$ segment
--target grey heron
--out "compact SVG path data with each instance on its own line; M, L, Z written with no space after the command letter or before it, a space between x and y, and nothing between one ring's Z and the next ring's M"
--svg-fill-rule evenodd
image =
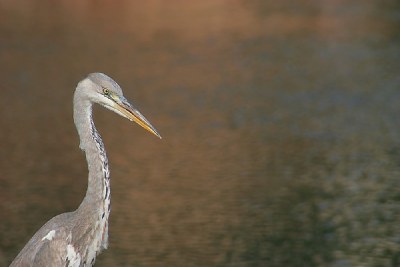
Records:
M110 177L106 152L101 138L95 127L92 117L92 104L97 103L132 121L137 123L151 133L161 138L158 132L142 114L126 100L119 85L113 79L102 73L92 73L78 83L74 94L73 103L74 111L73 116L80 140L80 147L85 153L88 166L88 186L85 197L78 208L74 211L61 214L51 219L38 230L19 253L10 266L70 266L76 267L93 265L98 254L108 246L108 220L110 212Z

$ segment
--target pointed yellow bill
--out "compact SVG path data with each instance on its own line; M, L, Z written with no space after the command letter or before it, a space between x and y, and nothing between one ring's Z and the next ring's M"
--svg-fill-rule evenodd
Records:
M161 139L162 137L146 118L123 97L117 97L113 94L112 98L115 102L114 108L115 108L126 117L130 120L135 122L148 131L156 136Z

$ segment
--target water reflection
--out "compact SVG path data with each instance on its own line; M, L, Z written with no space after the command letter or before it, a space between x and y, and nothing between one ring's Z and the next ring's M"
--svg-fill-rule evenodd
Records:
M165 138L159 141L128 122L99 108L95 109L95 121L103 137L110 159L113 191L109 249L98 258L98 266L399 266L398 192L399 158L398 23L398 3L386 0L385 5L373 2L328 1L316 2L237 1L165 2L152 0L145 3L137 1L111 1L95 2L63 1L57 6L48 1L0 1L0 44L1 76L0 121L3 144L0 153L1 180L0 209L4 221L0 225L0 264L7 265L33 233L53 215L78 207L86 189L86 168L72 121L72 93L77 81L88 72L101 71L109 74L121 84L127 97L135 102Z

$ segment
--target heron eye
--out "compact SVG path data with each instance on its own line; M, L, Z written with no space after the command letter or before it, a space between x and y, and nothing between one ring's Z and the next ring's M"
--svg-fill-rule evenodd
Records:
M111 93L110 92L107 88L103 88L103 94L107 96Z

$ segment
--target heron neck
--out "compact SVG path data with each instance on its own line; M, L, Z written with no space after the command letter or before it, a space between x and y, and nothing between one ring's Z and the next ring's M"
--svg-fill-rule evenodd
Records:
M107 155L101 138L95 127L92 117L92 103L88 100L82 100L82 98L76 97L74 99L74 119L80 139L80 148L85 152L88 165L88 169L89 173L88 178L88 187L85 197L80 206L79 209L85 212L93 212L99 214L107 219L110 209L110 180ZM91 207L89 209L84 207Z

